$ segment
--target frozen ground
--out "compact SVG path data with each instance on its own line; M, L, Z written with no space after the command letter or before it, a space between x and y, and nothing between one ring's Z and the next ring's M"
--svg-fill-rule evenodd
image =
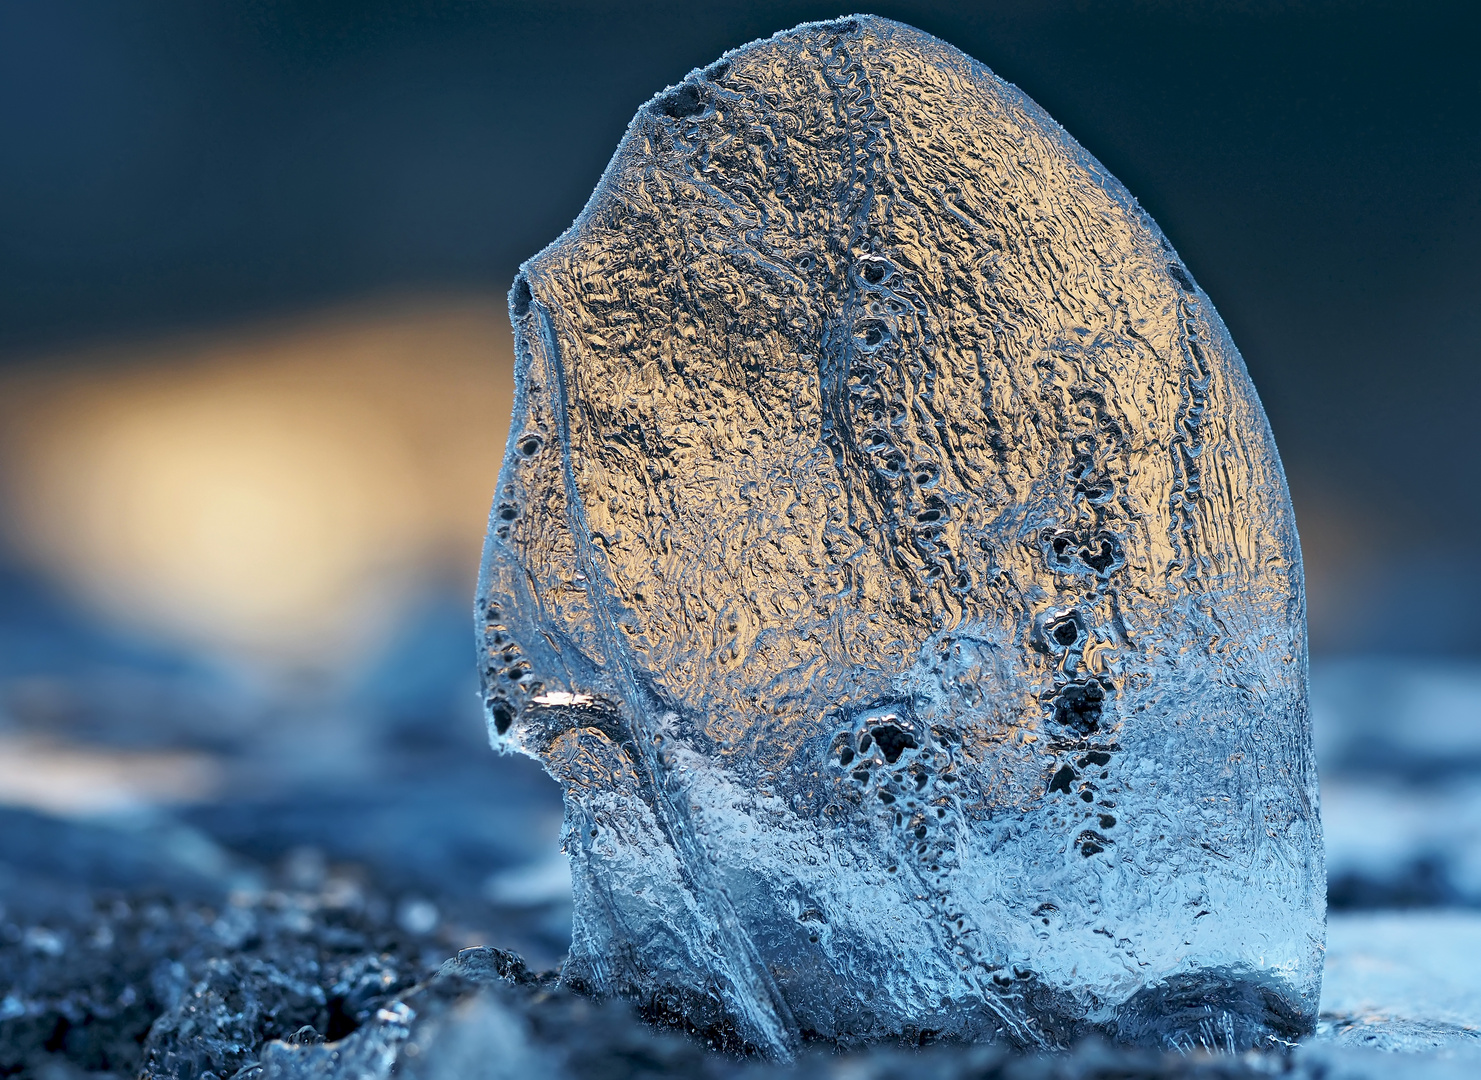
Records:
M1338 910L1384 907L1437 906L1481 907L1481 667L1469 664L1414 663L1378 658L1359 658L1315 666L1312 694L1328 859L1329 903Z
M226 1077L256 1061L263 1076L328 1076L328 1054L357 1048L408 1076L515 1076L537 1064L545 1074L611 1077L764 1074L679 1034L647 1028L627 1010L500 979L495 954L475 953L437 979L442 963L471 945L515 949L537 970L555 966L569 934L569 893L557 845L559 795L533 764L487 751L467 666L467 619L461 601L437 607L354 683L288 709L188 662L103 638L43 597L17 598L13 581L0 598L0 934L0 1075ZM1317 666L1314 699L1322 759L1333 902L1321 1033L1289 1058L1168 1059L1093 1047L1045 1061L942 1048L807 1059L802 1076L1219 1076L1432 1077L1481 1075L1481 811L1481 668L1372 660ZM316 1038L359 1041L326 1050Z
M1329 937L1323 996L1323 1026L1320 1037L1344 1046L1369 1046L1381 1049L1481 1048L1481 912L1446 910L1411 910L1399 912L1333 913L1328 922Z

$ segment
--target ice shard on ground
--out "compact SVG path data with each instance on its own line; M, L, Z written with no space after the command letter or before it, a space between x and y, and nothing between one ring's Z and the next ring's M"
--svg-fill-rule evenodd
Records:
M737 50L642 107L577 223L524 267L510 296L517 341L517 404L488 534L478 604L488 718L496 744L535 756L564 787L577 919L565 978L785 1057L802 1039L1001 1038L1027 1046L1060 1045L1093 1031L1136 1043L1237 1048L1296 1038L1315 1023L1324 935L1323 862L1308 722L1302 565L1284 478L1262 409L1225 327L1158 229L1116 180L1022 93L952 47L901 24L864 16L802 27Z

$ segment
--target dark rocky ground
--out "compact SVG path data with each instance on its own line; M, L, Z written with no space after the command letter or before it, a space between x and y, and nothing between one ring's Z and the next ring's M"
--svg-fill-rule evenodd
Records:
M213 805L173 815L85 822L14 809L0 812L0 1075L63 1079L136 1076L177 1080L301 1078L728 1077L742 1076L982 1078L1321 1077L1405 1075L1386 1054L1383 1069L1361 1047L1420 1044L1447 1052L1470 1034L1444 1022L1423 1031L1329 1021L1325 1037L1288 1055L1228 1057L1164 1055L1092 1044L1058 1056L1024 1057L991 1047L899 1046L842 1054L820 1046L795 1067L781 1070L619 1002L591 1000L556 984L554 972L533 974L507 944L548 955L565 914L558 903L507 905L436 883L439 838L430 833L418 853L422 874L389 872L300 844L270 862L228 850L187 818L232 823L252 812ZM353 841L354 807L321 805L298 808ZM280 805L257 808L266 836L298 818ZM467 866L478 866L478 844L454 835ZM398 812L393 791L376 811L359 808L371 820ZM1446 1061L1411 1062L1444 1069Z
M645 1019L624 1003L595 1001L557 986L553 973L533 975L515 954L490 947L456 949L445 927L431 926L369 881L362 867L326 865L301 853L263 876L262 887L223 890L171 851L171 836L145 831L122 837L109 827L65 825L10 810L0 820L0 848L8 868L0 933L0 1075L48 1078L148 1077L178 1080L404 1076L429 1078L559 1076L595 1078L772 1076L773 1067L708 1044L703 1037ZM818 1050L788 1073L822 1077L1217 1077L1325 1075L1297 1058L1189 1058L1086 1045L1070 1055L1021 1058L993 1048L891 1047L847 1056ZM108 852L104 872L77 873L79 861L57 857L63 851Z
M133 829L63 822L14 809L0 813L0 852L7 868L0 935L0 1075L54 1078L146 1077L197 1080L206 1078L567 1076L602 1078L764 1075L772 1069L676 1027L650 1022L623 1003L595 1001L557 986L554 973L532 974L516 954L491 947L454 948L458 928L389 895L359 865L329 864L302 848L268 871L236 860L205 860L177 824ZM1033 1060L982 1048L890 1048L859 1056L819 1054L796 1067L797 1075L990 1077L1115 1076L1240 1076L1290 1073L1295 1064L1275 1060L1166 1057L1088 1046L1070 1056Z
M12 589L9 624L0 609L0 751L15 771L54 769L41 786L79 787L65 756L25 758L37 744L137 763L160 751L195 753L217 770L212 790L183 801L150 800L147 783L120 805L29 808L1 794L0 863L0 1077L284 1080L288 1078L739 1077L933 1078L1344 1077L1481 1075L1480 1039L1467 986L1424 1014L1398 1018L1367 1007L1364 987L1350 986L1351 1011L1328 1017L1319 1037L1285 1055L1178 1056L1088 1044L1066 1054L1025 1058L994 1047L895 1046L845 1053L819 1046L786 1070L743 1056L718 1033L693 1033L620 1002L590 1000L554 981L570 930L569 894L558 849L559 797L531 762L496 757L486 746L466 667L467 629L460 604L432 612L357 682L284 703L198 666L125 646L17 605ZM1413 903L1473 906L1471 864L1478 850L1467 815L1418 810L1404 833L1382 799L1413 808L1448 791L1384 765L1415 757L1392 745L1366 764L1352 757L1367 738L1329 748L1333 761L1355 760L1338 778L1357 817L1338 826L1336 899L1349 908ZM1446 783L1470 783L1450 737ZM1451 924L1436 924L1435 953L1459 950ZM1376 961L1359 957L1342 970L1373 972ZM1369 814L1386 814L1388 832L1365 825Z

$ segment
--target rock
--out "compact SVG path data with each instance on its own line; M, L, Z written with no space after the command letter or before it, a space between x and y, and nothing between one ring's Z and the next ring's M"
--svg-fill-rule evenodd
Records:
M179 840L190 832L161 820L152 828L50 819L12 811L0 831L0 1075L51 1076L92 1075L141 1076L149 1080L223 1078L256 1061L259 1046L275 1038L299 1044L341 1039L369 1022L433 971L448 947L438 936L409 934L391 921L391 901L368 879L357 893L345 890L343 874L356 868L337 865L309 891L233 855L230 881L181 872L200 863L193 855L182 863L172 857L199 847Z
M211 959L202 976L175 1007L154 1022L145 1045L144 1076L188 1080L208 1071L218 1076L230 1076L246 1063L260 1040L300 1035L307 1019L317 1019L327 1011L325 995L315 978L318 973L311 961L285 967L253 956L237 960Z
M416 1080L500 1080L528 1077L720 1077L742 1072L737 1059L709 1054L701 1042L645 1025L622 1003L593 1001L553 985L555 977L532 975L517 955L488 947L463 949L424 982L386 1002L351 1033L333 1042L280 1039L263 1046L260 1061L241 1071L238 1080L372 1080L393 1075Z
M1325 885L1307 706L1304 596L1299 547L1282 469L1253 385L1217 313L1153 222L1115 179L1025 95L955 49L899 23L862 17L803 26L733 52L642 107L577 223L523 267L510 296L517 343L516 406L487 540L478 605L488 720L495 745L537 757L562 785L577 914L566 983L633 998L650 1014L785 1059L805 1040L1001 1039L1026 1047L1065 1045L1091 1033L1150 1046L1269 1047L1313 1029L1320 987Z

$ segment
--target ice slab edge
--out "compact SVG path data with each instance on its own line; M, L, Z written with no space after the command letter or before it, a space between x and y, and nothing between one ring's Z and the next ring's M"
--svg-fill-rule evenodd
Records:
M565 979L783 1058L807 1037L852 1042L906 1036L1062 1045L1092 1031L1148 1045L1238 1048L1295 1039L1315 1024L1324 937L1324 871L1308 717L1303 579L1288 491L1265 416L1225 326L1158 229L1120 184L1025 95L958 50L904 25L864 16L804 26L738 49L641 108L586 208L568 232L525 265L510 296L517 343L516 404L482 566L477 613L489 725L496 746L536 756L563 787L577 913Z

